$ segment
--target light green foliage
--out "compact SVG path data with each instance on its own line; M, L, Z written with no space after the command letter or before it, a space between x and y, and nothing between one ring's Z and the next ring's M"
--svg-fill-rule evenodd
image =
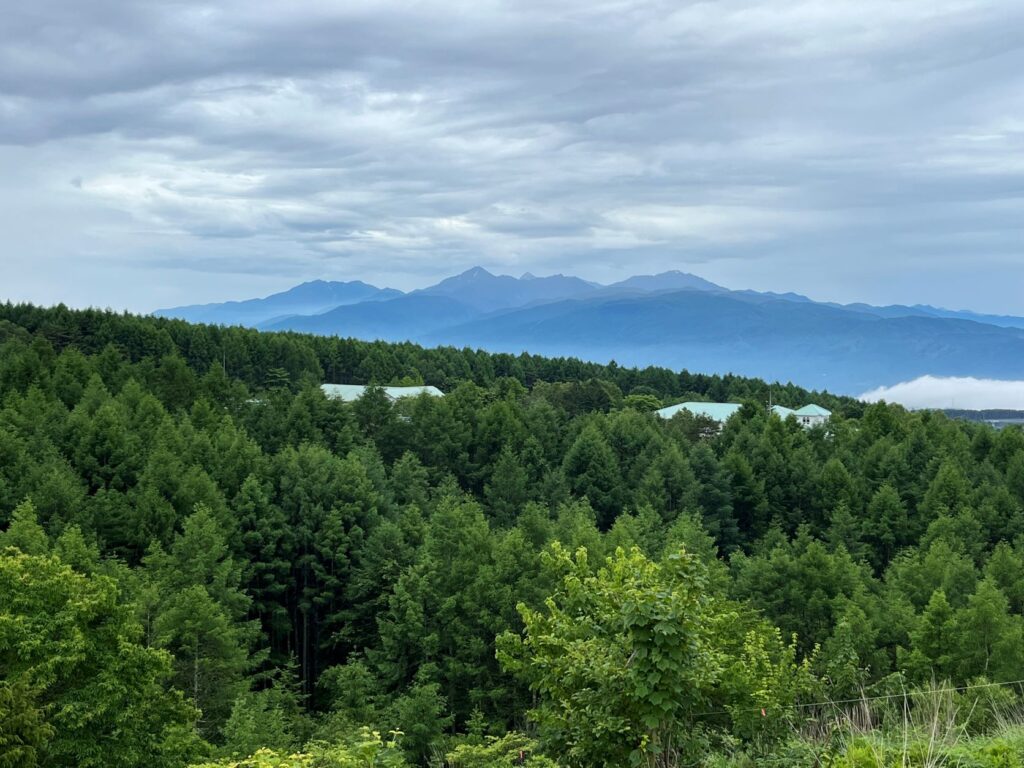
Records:
M399 747L402 733L392 732L384 739L379 733L365 728L345 743L338 744L312 743L299 752L281 752L264 748L245 758L193 764L191 768L404 768L408 765L403 758L403 752Z
M1009 601L1011 610L1018 614L1024 613L1024 546L1011 546L1004 542L1000 542L993 550L985 566L985 575L999 588Z
M646 559L637 548L628 553L620 549L593 575L583 549L573 557L556 544L551 555L565 572L561 583L542 611L519 606L525 625L524 637L504 636L500 655L505 665L523 675L542 699L531 715L570 765L615 766L647 764L661 766L674 766L694 727L693 718L710 700L710 692L722 673L723 660L716 632L717 618L705 589L704 571L697 559L683 551L671 554L661 566Z
M467 743L460 744L445 756L445 768L505 768L512 765L532 766L534 768L559 768L555 762L539 753L538 743L521 733L512 732L500 737L488 737L480 743L473 744Z
M973 768L1024 768L1024 734L1018 729L1014 729L997 738L981 738L963 741L952 739L950 743L937 743L926 734L916 735L910 740L902 743L898 740L873 737L857 739L838 755L829 760L828 765L834 768L928 768L932 766L961 766Z
M224 741L223 754L236 757L252 754L263 747L286 752L297 748L301 737L302 718L298 700L293 694L282 686L276 685L258 692L248 692L238 697L233 704L230 715L223 729Z
M49 552L49 543L45 532L39 524L35 507L30 500L26 500L15 508L8 529L0 534L0 551L12 547L17 549L26 554L35 555L42 555Z
M957 672L960 679L984 676L998 680L1020 680L1024 674L1024 660L1020 659L1019 650L1024 647L1024 617L1010 614L1007 598L990 579L980 581L974 594L969 597L967 605L956 614L955 624L958 665Z
M90 577L73 571L54 557L28 555L8 549L0 558L0 699L16 712L0 728L0 763L13 761L19 753L27 762L13 764L51 766L73 765L88 768L180 765L194 745L189 730L195 715L178 694L168 688L172 661L166 653L141 646L141 629L130 608L120 603L116 585L107 576ZM35 756L10 751L23 748L11 743L9 729L22 733Z
M926 549L919 549L897 558L890 567L886 575L888 583L908 598L916 608L921 609L927 604L935 590L941 589L953 607L959 607L965 604L968 597L974 590L978 576L976 568L970 558L957 551L946 540L938 540Z
M903 661L903 666L922 682L931 677L943 680L952 673L955 663L955 626L952 609L943 590L934 591L911 636L913 647L910 656Z
M441 685L431 682L425 682L429 677L429 672L424 668L413 686L395 701L393 706L394 718L404 732L403 747L414 762L421 762L428 757L431 746L437 742L443 733L453 722L453 718L446 714L447 702L440 692Z
M790 733L799 722L801 711L793 705L799 702L811 700L813 695L821 692L822 686L813 673L813 659L798 660L796 642L784 643L780 631L775 628L759 627L747 632L740 652L728 661L724 675L724 688L728 693L729 702L726 707L731 717L730 732L736 737L756 742L776 742Z

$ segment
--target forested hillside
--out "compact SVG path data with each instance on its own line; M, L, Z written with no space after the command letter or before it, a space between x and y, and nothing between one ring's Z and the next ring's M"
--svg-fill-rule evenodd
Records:
M928 728L921 718L933 711L956 737L938 746L979 765L1020 765L1024 755L1020 734L1008 728L1024 674L1024 433L773 385L773 402L797 407L813 400L834 411L828 427L809 430L766 414L770 385L757 380L543 358L194 325L175 320L0 304L0 766L438 766L811 765L883 765L857 756L898 750L870 729L907 726L903 749ZM660 422L650 411L688 398L748 403L716 438L686 415ZM351 405L324 399L322 382L436 385L448 394L391 402L376 388ZM878 708L857 719L840 702L867 696ZM852 724L839 743L827 723ZM945 688L940 700L917 692Z

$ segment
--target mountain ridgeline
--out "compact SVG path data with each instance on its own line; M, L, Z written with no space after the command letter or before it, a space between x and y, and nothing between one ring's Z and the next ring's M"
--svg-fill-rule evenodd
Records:
M159 310L156 315L200 322L398 342L476 347L492 351L533 353L639 366L654 365L794 381L811 388L853 394L925 375L1024 379L1024 318L988 315L923 306L843 305L813 301L801 295L730 290L691 274L677 271L635 277L607 286L564 275L544 277L495 275L479 267L407 294L358 282L312 282L262 299Z

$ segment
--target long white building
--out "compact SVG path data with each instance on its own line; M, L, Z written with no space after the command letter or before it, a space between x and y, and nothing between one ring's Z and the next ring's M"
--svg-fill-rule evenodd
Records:
M729 403L685 402L656 410L655 414L664 419L670 419L678 413L685 410L694 416L708 418L718 423L720 427L742 408L741 404ZM804 428L810 428L827 422L831 415L830 411L815 404L808 404L797 410L778 405L772 406L772 412L784 420L792 415Z
M347 402L352 402L361 398L367 389L369 385L333 384L322 384L320 388L327 398ZM419 396L424 394L435 397L443 397L444 393L436 387L430 386L409 386L405 387L387 386L381 388L390 400L395 401L403 398Z

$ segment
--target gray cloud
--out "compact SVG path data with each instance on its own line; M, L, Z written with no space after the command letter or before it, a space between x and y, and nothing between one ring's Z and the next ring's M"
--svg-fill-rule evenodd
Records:
M477 263L508 272L574 272L593 279L615 279L640 271L690 267L725 285L800 292L843 301L923 302L1023 314L1024 112L1024 7L1013 0L857 0L649 2L343 2L43 0L8 10L0 35L0 199L5 297L150 309L158 305L243 297L314 277L359 277L408 288Z

